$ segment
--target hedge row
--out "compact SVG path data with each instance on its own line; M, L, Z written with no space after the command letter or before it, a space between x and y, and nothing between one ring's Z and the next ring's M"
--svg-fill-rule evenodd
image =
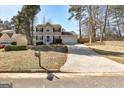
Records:
M27 46L20 46L12 45L8 45L10 46L6 46L5 49L4 47L5 51L16 51L23 50L27 50Z
M2 35L2 33L0 33L0 38Z

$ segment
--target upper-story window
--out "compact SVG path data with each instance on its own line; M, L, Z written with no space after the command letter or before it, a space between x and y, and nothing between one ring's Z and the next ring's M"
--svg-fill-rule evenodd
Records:
M46 32L50 32L51 28L50 30L50 27L46 27L45 30Z
M55 29L53 27L53 32L55 32Z
M48 28L45 30L48 32L51 30Z
M61 28L59 28L60 33L61 32Z
M53 28L53 32L61 32L61 28Z
M40 28L40 32L43 32L43 28Z
M38 32L38 28L36 26L36 32Z

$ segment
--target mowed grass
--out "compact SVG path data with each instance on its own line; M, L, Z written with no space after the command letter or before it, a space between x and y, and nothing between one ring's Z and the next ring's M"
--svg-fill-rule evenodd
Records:
M98 42L94 43L91 45L85 44L96 52L104 56L105 57L106 57L117 62L124 64L124 41L105 41L102 43Z
M32 49L30 49L23 51L11 51L5 52L4 49L0 49L0 71L25 71L36 70L40 70L38 58L34 55L35 52L40 49L41 53L41 62L42 66L48 69L60 69L61 65L62 67L66 61L67 57L67 47L63 45L61 45L55 46L57 45L51 46L47 46L43 45L45 46L39 46Z

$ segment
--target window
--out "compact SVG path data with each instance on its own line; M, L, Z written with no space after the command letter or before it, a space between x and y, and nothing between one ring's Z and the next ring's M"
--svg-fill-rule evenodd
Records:
M38 28L36 28L36 32L38 32Z
M55 32L55 29L53 27L53 32Z
M43 40L43 36L39 36L39 39L42 40Z
M47 29L46 31L49 32L51 30Z
M49 32L50 30L50 28L48 26L46 29L46 32Z
M40 32L43 32L43 28L42 29L41 27Z
M60 33L61 32L61 28L59 28Z

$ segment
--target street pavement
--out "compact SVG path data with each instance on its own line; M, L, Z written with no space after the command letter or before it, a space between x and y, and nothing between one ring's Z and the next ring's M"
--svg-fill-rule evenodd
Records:
M12 84L12 87L15 88L124 88L124 74L117 75L115 74L108 74L104 75L98 74L85 74L77 73L79 74L73 73L55 73L56 77L52 74L53 76L52 78L50 74L48 78L48 74L44 73L31 73L23 74L25 73L19 74L14 73L16 74L14 74L10 74L6 75L2 74L2 76L0 73L0 84Z

